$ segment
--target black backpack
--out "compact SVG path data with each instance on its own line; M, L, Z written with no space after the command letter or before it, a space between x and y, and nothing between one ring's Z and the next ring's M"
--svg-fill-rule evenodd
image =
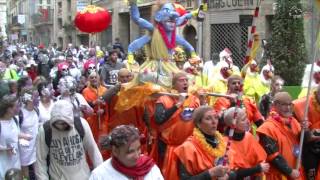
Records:
M52 137L52 128L50 124L50 121L46 121L43 125L45 136L45 142L49 150L48 152L47 159L47 164L48 168L50 164L50 156L49 158L50 152L50 148ZM76 116L74 116L74 126L77 132L78 132L81 139L82 141L84 137L85 136L85 132L83 126L81 122L81 118Z

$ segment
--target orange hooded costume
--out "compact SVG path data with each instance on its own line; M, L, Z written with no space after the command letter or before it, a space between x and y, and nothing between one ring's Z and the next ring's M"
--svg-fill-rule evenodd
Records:
M185 108L192 108L194 109L200 106L200 103L198 98L192 95L190 95L185 101L183 105L165 122L163 124L159 125L160 139L167 145L164 160L162 166L162 172L165 178L167 177L169 169L168 168L173 162L173 154L174 148L182 144L192 133L194 126L193 120L182 120L181 114ZM161 96L157 102L163 105L167 110L175 105L177 100L171 97L167 96Z
M243 139L239 141L235 140L231 140L230 143L230 150L228 154L229 158L229 165L231 170L243 169L255 167L256 166L265 160L266 160L267 156L266 152L264 150L253 135L249 132L245 132ZM228 141L228 137L224 137L226 142Z
M287 163L290 168L294 169L296 165L296 157L294 153L296 149L299 145L299 137L301 129L299 122L295 118L291 117L289 122L291 128L287 127L289 126L285 124L285 119L276 112L272 110L270 113L269 117L257 130L258 135L262 134L271 138L276 141L279 149L279 151L273 154L268 155L267 159L270 163L279 153L285 159ZM271 164L270 170L266 175L266 179L274 180L289 179L291 178L283 174ZM305 179L301 169L300 168L300 177L297 179Z
M226 148L226 143L223 138L221 134L217 131L215 136L218 138L219 143L217 147L213 148L206 142L205 138L202 134L198 128L194 128L193 133L183 144L175 148L174 152L172 156L172 163L168 166L168 170L165 178L172 180L180 180L178 169L178 163L181 163L186 169L189 174L193 176L197 175L214 167L216 160L224 155Z

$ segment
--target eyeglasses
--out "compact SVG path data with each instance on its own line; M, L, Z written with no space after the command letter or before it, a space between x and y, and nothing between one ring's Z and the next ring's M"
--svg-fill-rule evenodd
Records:
M277 103L281 106L291 106L289 107L293 106L293 103L283 103L279 102Z

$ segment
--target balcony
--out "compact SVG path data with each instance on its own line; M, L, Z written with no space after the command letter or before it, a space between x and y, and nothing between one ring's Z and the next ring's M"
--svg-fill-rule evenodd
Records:
M53 24L53 9L39 9L38 13L32 15L32 22L34 26L49 25Z

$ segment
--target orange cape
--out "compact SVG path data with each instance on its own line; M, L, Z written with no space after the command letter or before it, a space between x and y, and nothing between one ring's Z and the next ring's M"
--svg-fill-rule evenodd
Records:
M219 142L220 142L217 148L213 148L208 144L206 143L205 139L197 135L200 131L195 128L193 132L193 135L188 138L183 144L175 148L172 160L174 162L170 164L169 171L165 179L176 180L180 179L178 169L178 162L182 163L186 169L188 173L194 176L210 169L215 166L215 162L217 157L221 157L224 155L226 147L226 143L221 135Z
M299 146L299 137L301 129L300 125L296 119L292 117L291 123L291 128L284 124L284 118L283 118L273 111L271 111L269 117L266 122L263 123L257 130L257 134L263 134L273 139L277 142L279 148L279 152L284 158L289 166L294 169L296 164L296 158L293 153L294 151L294 146ZM266 173L266 178L271 180L276 179L288 178L274 167L271 165L270 169L268 173ZM275 156L274 154L268 156L268 161L271 161ZM304 178L300 176L300 180ZM272 115L275 113L277 115Z

